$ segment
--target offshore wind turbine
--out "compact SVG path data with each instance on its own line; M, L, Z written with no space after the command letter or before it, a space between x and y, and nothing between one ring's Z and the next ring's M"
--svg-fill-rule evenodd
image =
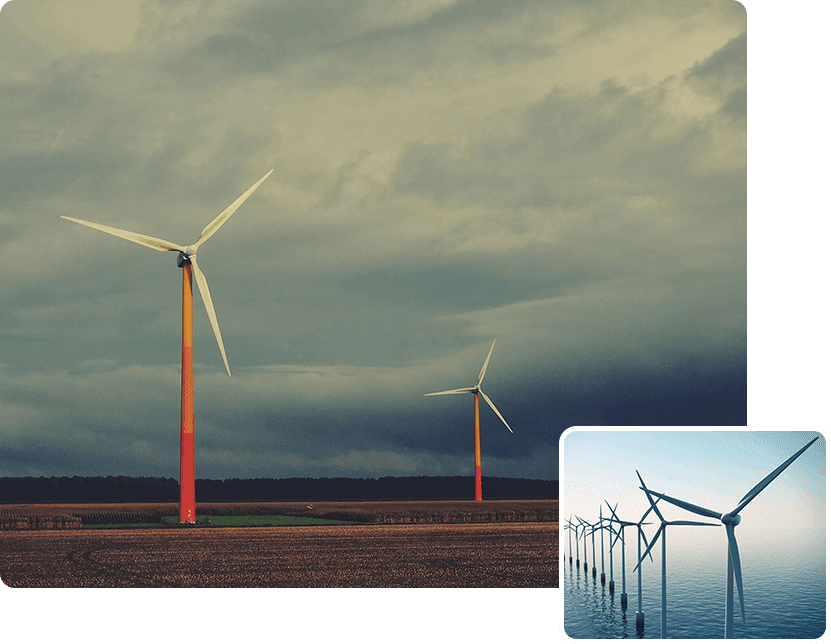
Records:
M571 516L566 523L566 528L568 532L569 536L569 557L568 559L570 565L573 561L572 550L572 544L571 533L575 532L576 535L576 529L574 525L571 521Z
M732 638L733 634L734 609L733 604L733 586L734 576L738 592L743 623L745 619L745 610L743 596L743 586L738 546L734 531L735 526L739 525L741 518L739 514L757 495L816 441L820 437L816 437L799 450L763 479L746 494L732 511L726 513L722 513L685 502L666 495L648 490L643 485L641 489L677 506L699 515L719 519L725 526L728 541L727 558L727 584L725 604L725 638Z
M656 504L653 499L650 492L646 487L637 469L636 473L641 482L641 489L643 489L650 503L651 507L661 522L661 525L655 534L644 555L640 559L635 569L639 569L647 554L649 554L659 536L662 536L662 610L661 637L666 639L667 635L666 582L666 529L668 525L705 526L716 526L716 524L686 521L666 521L658 509Z
M193 301L192 278L195 278L227 372L231 374L207 282L197 263L197 251L236 211L273 171L271 170L216 217L203 230L195 243L185 246L154 237L66 216L62 218L159 251L178 251L177 264L183 271L182 308L182 357L181 390L180 455L180 523L196 523L195 498L195 476L193 366Z
M636 612L636 627L643 627L644 623L644 614L642 610L642 571L640 566L637 567L638 577L638 609ZM637 525L639 534L638 545L638 559L640 562L641 556L641 538L646 546L647 542L646 537L642 527L645 519L652 510L650 506L637 523L627 523L627 525ZM606 502L615 518L616 517L615 510ZM622 570L624 578L624 594L625 592L625 564ZM650 560L652 560L652 555L649 554Z
M620 597L622 606L628 604L628 597L626 592L625 571L625 527L630 526L634 526L638 527L639 533L638 543L639 557L640 559L640 540L641 536L646 544L646 539L640 526L641 526L648 513L652 510L649 508L642 518L640 522L632 522L620 520L608 502L607 500L606 503L612 513L610 520L616 522L621 526L620 529L622 548L622 592ZM639 607L638 612L640 612L641 587L640 582L640 568L639 571Z
M591 524L578 516L577 519L581 522L582 526L582 530L583 536L582 536L584 547L584 572L587 572L588 567L587 564L587 546L586 533L587 527L591 527ZM578 564L579 567L579 561Z
M481 389L481 385L492 353L495 345L496 339L494 339L490 349L480 372L476 386L470 387L424 394L430 396L473 393L474 397L474 434L475 452L474 456L475 474L475 498L478 502L482 500L482 486L480 442L479 403L479 395L481 395L511 433L514 433L507 422L491 400Z

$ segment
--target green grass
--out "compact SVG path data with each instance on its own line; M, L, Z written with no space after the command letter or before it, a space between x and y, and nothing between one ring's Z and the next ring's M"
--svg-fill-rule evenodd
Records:
M197 519L196 527L254 527L287 526L338 525L355 524L360 524L360 522L280 515L217 516L209 515L199 515ZM123 523L82 525L84 529L154 529L180 526L178 516L167 516L161 518L161 522L155 523Z

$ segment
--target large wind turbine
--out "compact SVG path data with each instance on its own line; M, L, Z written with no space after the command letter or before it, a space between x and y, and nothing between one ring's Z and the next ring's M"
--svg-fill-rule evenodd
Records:
M481 464L480 445L479 404L479 396L480 394L500 419L509 431L513 433L509 425L488 396L481 389L481 385L496 341L495 338L480 372L477 384L472 387L436 392L424 395L429 396L472 393L474 396L474 420L475 442L475 499L480 502L482 498Z
M725 525L728 542L727 561L727 585L725 607L725 638L732 638L733 632L733 584L734 576L738 591L743 623L745 619L745 610L743 596L743 589L739 551L733 528L740 523L741 518L739 514L759 493L792 463L820 437L816 437L769 474L746 494L732 511L724 514L682 501L666 495L648 490L641 480L643 490L649 495L650 493L666 501L696 514L720 520Z
M686 521L666 521L658 509L656 504L653 499L650 492L646 487L640 475L636 469L636 473L641 482L641 487L645 492L652 509L655 513L661 522L661 526L656 532L644 555L640 558L636 569L639 569L644 559L650 552L659 536L662 536L662 612L661 635L662 639L667 638L667 633L666 582L666 527L670 525L705 526L716 526L716 524Z
M227 372L231 374L207 282L196 261L198 248L206 241L224 224L273 171L271 170L223 211L204 229L194 244L184 246L146 235L123 230L66 216L62 218L148 247L158 251L178 251L177 265L183 269L182 312L182 365L181 390L180 461L180 523L196 523L195 500L195 471L193 391L193 303L192 276L195 278Z

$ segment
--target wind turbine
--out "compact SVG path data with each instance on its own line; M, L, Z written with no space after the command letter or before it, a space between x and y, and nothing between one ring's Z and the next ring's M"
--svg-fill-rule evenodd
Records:
M581 523L582 530L583 536L582 536L584 547L584 572L587 572L588 567L587 564L587 547L586 532L587 528L591 526L589 522L577 516L577 518ZM579 568L579 561L578 566Z
M484 399L493 410L510 432L514 433L510 427L489 397L481 390L481 385L496 341L495 338L480 372L477 384L472 387L437 392L426 394L424 396L431 396L457 394L474 393L474 420L475 442L475 500L482 501L481 459L480 452L479 396L481 394Z
M638 609L636 612L636 627L643 627L644 623L644 615L642 609L642 579L641 568L637 566L638 576ZM637 525L639 534L638 545L638 559L641 560L641 538L646 545L647 541L642 528L643 523L652 508L650 507L641 518L639 522L632 524L627 522L627 525ZM624 583L624 595L625 593L625 564L622 568ZM613 515L616 518L615 510L609 507ZM650 560L652 560L652 555L649 554ZM624 530L622 525L621 530ZM606 502L609 506L608 501ZM623 596L622 601L623 604Z
M735 526L739 525L741 518L739 513L770 483L816 441L820 437L816 437L769 474L746 494L732 511L724 514L682 501L666 495L642 488L649 495L650 493L670 503L699 515L718 519L725 525L728 542L727 559L727 584L725 606L725 638L732 638L733 632L733 584L734 576L738 591L743 623L745 619L745 610L743 596L743 589L739 551L734 531Z
M659 536L662 536L662 612L661 637L666 639L667 635L666 617L667 615L666 602L666 529L668 525L707 526L716 526L716 524L686 521L673 521L669 522L664 519L652 497L650 492L646 487L640 475L636 470L639 479L653 510L661 522L661 526L656 532L644 555L640 559L635 569L639 569L647 554L649 554Z
M62 218L148 247L158 251L178 251L177 265L183 269L182 314L181 422L180 427L180 523L196 523L195 498L195 471L193 389L193 305L192 276L195 278L227 372L230 377L230 370L206 279L196 261L198 248L206 241L225 223L274 170L271 170L223 211L203 229L195 244L184 246L146 235L123 230L66 216Z
M642 525L645 518L651 510L651 506L647 511L642 518L640 522L632 522L620 520L608 502L607 500L606 503L612 513L610 520L620 524L620 537L622 544L622 592L620 597L622 606L628 604L628 597L626 592L625 575L625 527L630 526L637 526L639 531L638 548L638 554L640 559L640 537L643 538L644 543L646 543L646 539L640 526ZM639 606L638 611L642 616L640 601L641 597L640 568L639 571ZM637 622L637 613L636 615L636 624Z
M571 516L566 523L566 528L568 532L569 538L569 556L568 560L570 565L571 565L573 561L572 550L572 544L571 533L574 532L576 533L576 529L574 525L571 521Z

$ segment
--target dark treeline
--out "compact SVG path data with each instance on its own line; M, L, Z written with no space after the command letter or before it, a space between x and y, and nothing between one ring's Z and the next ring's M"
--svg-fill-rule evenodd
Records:
M337 478L235 479L216 480L196 479L196 502L247 501L424 500L472 499L474 484L472 477L453 476L435 477L420 476L416 477L384 477L376 479ZM0 503L79 503L112 502L156 502L179 501L179 482L172 478L116 476L98 477L0 477ZM483 477L483 494L486 499L558 499L558 481L530 479Z

